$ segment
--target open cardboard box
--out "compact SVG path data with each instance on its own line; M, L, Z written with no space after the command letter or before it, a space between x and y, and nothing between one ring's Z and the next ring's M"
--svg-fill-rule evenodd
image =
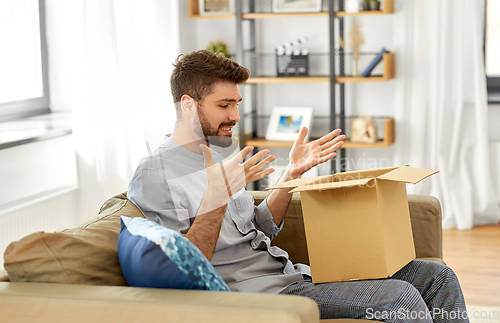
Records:
M438 171L402 166L398 167L341 173L311 178L304 178L285 182L267 189L295 188L289 193L300 192L301 197L305 230L313 282L317 283L386 278L391 276L415 258L415 253L405 183L415 184Z

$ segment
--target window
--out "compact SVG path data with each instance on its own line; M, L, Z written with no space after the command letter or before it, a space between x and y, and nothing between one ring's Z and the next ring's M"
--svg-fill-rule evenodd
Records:
M485 56L486 70L488 94L489 103L500 103L500 0L487 0L485 47Z
M19 117L49 112L49 101L47 69L47 57L45 33L44 8L44 0L0 0L0 7L0 120L4 120Z

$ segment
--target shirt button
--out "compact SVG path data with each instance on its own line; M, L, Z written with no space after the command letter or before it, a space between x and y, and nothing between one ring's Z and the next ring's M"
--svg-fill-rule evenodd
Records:
M257 244L254 242L252 242L251 245L254 249L255 248L257 247Z

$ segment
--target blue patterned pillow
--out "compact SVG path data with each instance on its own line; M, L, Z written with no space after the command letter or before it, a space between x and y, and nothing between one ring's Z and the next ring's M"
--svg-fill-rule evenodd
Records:
M118 253L120 265L125 278L129 286L140 287L209 290L214 291L230 291L228 286L197 247L180 233L143 218L131 218L121 215L121 229L118 241Z

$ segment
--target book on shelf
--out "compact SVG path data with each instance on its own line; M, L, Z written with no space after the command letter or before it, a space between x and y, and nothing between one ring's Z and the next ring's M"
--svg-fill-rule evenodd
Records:
M373 70L383 58L383 54L388 53L390 52L383 48L382 49L372 61L369 65L361 74L362 77L368 77Z

